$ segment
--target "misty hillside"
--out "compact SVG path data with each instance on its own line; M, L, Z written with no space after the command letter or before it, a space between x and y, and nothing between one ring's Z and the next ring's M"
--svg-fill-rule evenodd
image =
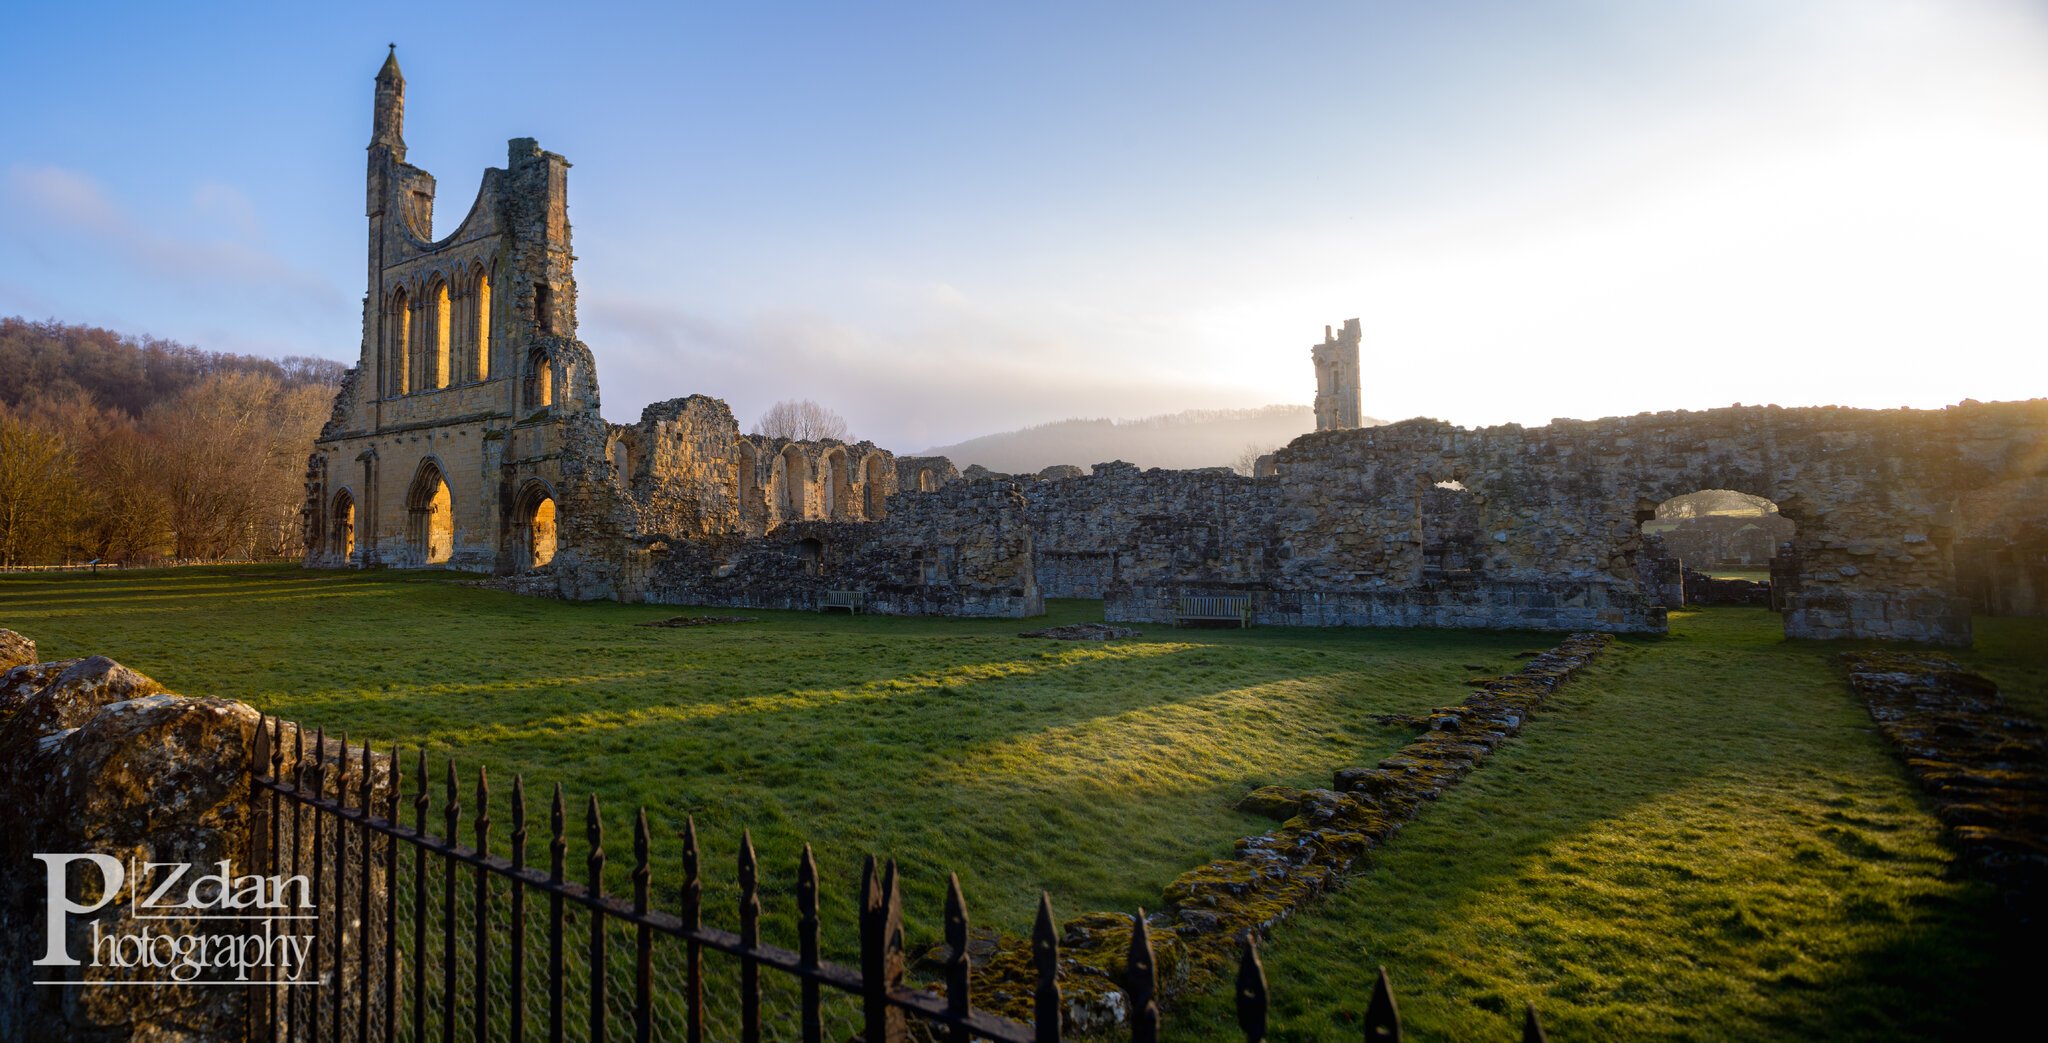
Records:
M1085 469L1095 463L1120 459L1144 467L1185 468L1238 466L1250 446L1266 453L1315 428L1312 408L1300 405L1273 405L1241 410L1196 410L1135 420L1072 419L977 438L928 450L929 455L945 455L961 468L977 464L998 472L1027 474L1057 464L1073 464ZM1382 423L1368 418L1367 425Z

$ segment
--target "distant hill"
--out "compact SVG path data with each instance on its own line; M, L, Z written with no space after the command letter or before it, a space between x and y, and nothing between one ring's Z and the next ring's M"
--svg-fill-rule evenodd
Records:
M1271 405L1257 408L1233 410L1195 410L1134 420L1070 419L972 439L927 450L928 455L945 455L961 468L976 464L1001 473L1029 473L1057 464L1071 464L1086 468L1094 463L1121 460L1141 466L1181 469L1240 465L1251 447L1266 453L1315 428L1312 408L1298 405ZM1367 419L1368 426L1382 421Z

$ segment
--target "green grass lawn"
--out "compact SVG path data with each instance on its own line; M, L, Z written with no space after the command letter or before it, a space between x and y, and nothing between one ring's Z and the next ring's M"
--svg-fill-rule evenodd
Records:
M1626 641L1586 671L1513 743L1375 855L1372 867L1313 911L1281 926L1263 951L1280 1010L1275 1041L1355 1038L1375 964L1388 967L1407 1024L1421 1038L1513 1038L1525 1003L1535 1002L1553 1039L1806 1039L1987 1038L2019 1001L2019 984L2039 965L2040 941L2001 931L1985 887L1953 878L1937 824L1847 687L1831 654L1851 646L1783 642L1775 617L1757 608L1674 613L1670 638ZM1980 621L1978 648L1961 657L2001 680L2021 703L2042 704L2045 621ZM1226 996L1185 1012L1191 1038L1233 1040Z
M396 741L432 750L435 799L449 753L466 769L485 763L497 785L496 837L510 832L505 792L514 772L535 784L563 783L574 802L595 791L612 814L614 865L627 850L626 817L639 805L671 839L694 813L712 876L711 898L727 897L742 826L752 830L768 887L789 895L802 843L813 843L827 887L829 935L852 945L852 900L863 855L895 856L906 866L906 915L914 937L937 937L947 871L959 871L978 923L1026 931L1043 888L1064 914L1156 904L1163 884L1269 824L1231 805L1258 784L1327 785L1331 768L1390 753L1408 737L1377 728L1369 718L1462 697L1466 663L1511 670L1515 651L1546 646L1547 636L1509 633L1145 629L1145 639L1104 644L1021 639L1019 630L1100 617L1099 602L1056 603L1050 619L1023 621L911 619L748 611L759 623L677 630L633 626L693 610L535 600L471 587L457 574L315 572L244 568L87 576L0 578L0 625L34 636L45 657L107 654L188 695L220 695L386 748ZM580 863L580 803L572 803L572 862ZM657 888L679 876L673 856L657 867ZM793 920L782 901L770 926L782 930Z
M1271 825L1230 806L1257 784L1325 785L1332 768L1370 763L1412 737L1370 719L1461 700L1464 678L1515 669L1514 653L1555 643L1550 636L1508 633L1264 628L1245 632L1146 627L1143 639L1098 646L1019 639L1024 628L1100 617L1095 602L1055 603L1051 619L1028 622L894 619L748 611L759 623L685 630L631 626L693 609L521 600L436 573L339 573L246 567L112 575L0 577L0 624L38 639L46 657L107 653L189 695L220 695L378 743L424 743L440 757L489 766L499 785L496 836L510 829L503 788L512 773L604 798L618 867L629 808L644 804L664 835L696 814L722 909L741 827L751 827L765 864L770 940L789 940L793 864L804 840L815 843L827 885L827 955L852 961L853 887L866 852L902 858L912 943L937 938L945 871L959 871L978 922L1021 932L1043 887L1063 914L1154 904L1164 882ZM1417 1038L1511 1038L1522 1002L1535 1000L1557 1039L1933 1035L2002 998L2005 949L1980 888L1951 878L1936 824L1847 689L1831 646L1786 642L1762 609L1674 613L1670 638L1626 640L1574 682L1522 735L1392 841L1350 885L1286 922L1265 946L1282 1039L1353 1039L1375 964L1387 965ZM1983 619L1970 661L2037 715L2048 703L2048 623ZM1169 1038L1231 1038L1225 996L1175 1012ZM671 841L656 884L677 877Z
M1751 569L1739 568L1713 568L1706 570L1710 578L1728 580L1744 580L1752 582L1769 583L1770 573L1768 567Z

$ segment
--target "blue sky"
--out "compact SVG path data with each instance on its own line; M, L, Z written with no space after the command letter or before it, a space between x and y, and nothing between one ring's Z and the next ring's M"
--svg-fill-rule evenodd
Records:
M738 4L711 6L352 4L314 14L285 5L12 5L0 49L0 313L92 323L222 350L356 359L365 273L361 183L374 71L394 41L408 81L409 157L439 178L441 230L453 227L510 137L531 136L569 158L582 322L613 420L632 420L646 401L700 392L727 398L744 425L779 397L811 397L838 408L861 435L903 451L1059 418L1309 401L1308 349L1327 323L1364 319L1367 414L1479 424L1756 402L1896 406L2048 394L2048 4L2007 0L1614 2L1268 4Z

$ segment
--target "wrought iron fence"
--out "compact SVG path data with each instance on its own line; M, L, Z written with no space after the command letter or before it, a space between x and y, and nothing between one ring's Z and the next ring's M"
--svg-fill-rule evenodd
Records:
M387 760L315 733L310 754L300 729L267 716L259 728L251 772L261 857L281 877L304 877L317 910L305 963L289 981L273 973L250 1007L251 1040L367 1043L548 1040L763 1039L766 1011L808 1043L827 1038L899 1043L915 1039L1044 1043L1063 1039L1059 936L1049 897L1042 893L1030 946L1036 977L1030 1025L974 1008L970 987L969 915L957 877L951 878L944 916L943 980L927 990L909 986L897 864L866 858L860 888L858 969L820 957L819 873L808 844L799 863L796 892L798 949L763 942L759 864L749 835L738 851L738 933L704 925L704 881L693 819L683 831L681 910L671 915L651 902L652 838L644 808L636 816L628 894L609 894L602 817L594 794L587 802L582 826L588 848L580 880L570 878L567 809L558 784L548 805L545 868L529 863L528 806L522 779L512 781L508 856L492 853L491 791L483 769L475 775L472 848L457 842L464 812L455 764L449 761L442 786L442 833L431 833L428 755L416 750L410 794L396 747ZM1127 1037L1141 1043L1159 1040L1158 968L1143 911L1135 916L1124 976ZM1237 1019L1247 1042L1266 1039L1268 985L1254 938L1243 938L1234 990ZM1366 1041L1400 1040L1399 1012L1382 968L1362 1023ZM657 941L680 953L681 965L656 974ZM736 979L714 988L707 959L728 961ZM1532 1005L1525 1014L1524 1043L1545 1039ZM465 931L459 911L464 890L470 907ZM614 957L628 964L624 975L612 975Z

